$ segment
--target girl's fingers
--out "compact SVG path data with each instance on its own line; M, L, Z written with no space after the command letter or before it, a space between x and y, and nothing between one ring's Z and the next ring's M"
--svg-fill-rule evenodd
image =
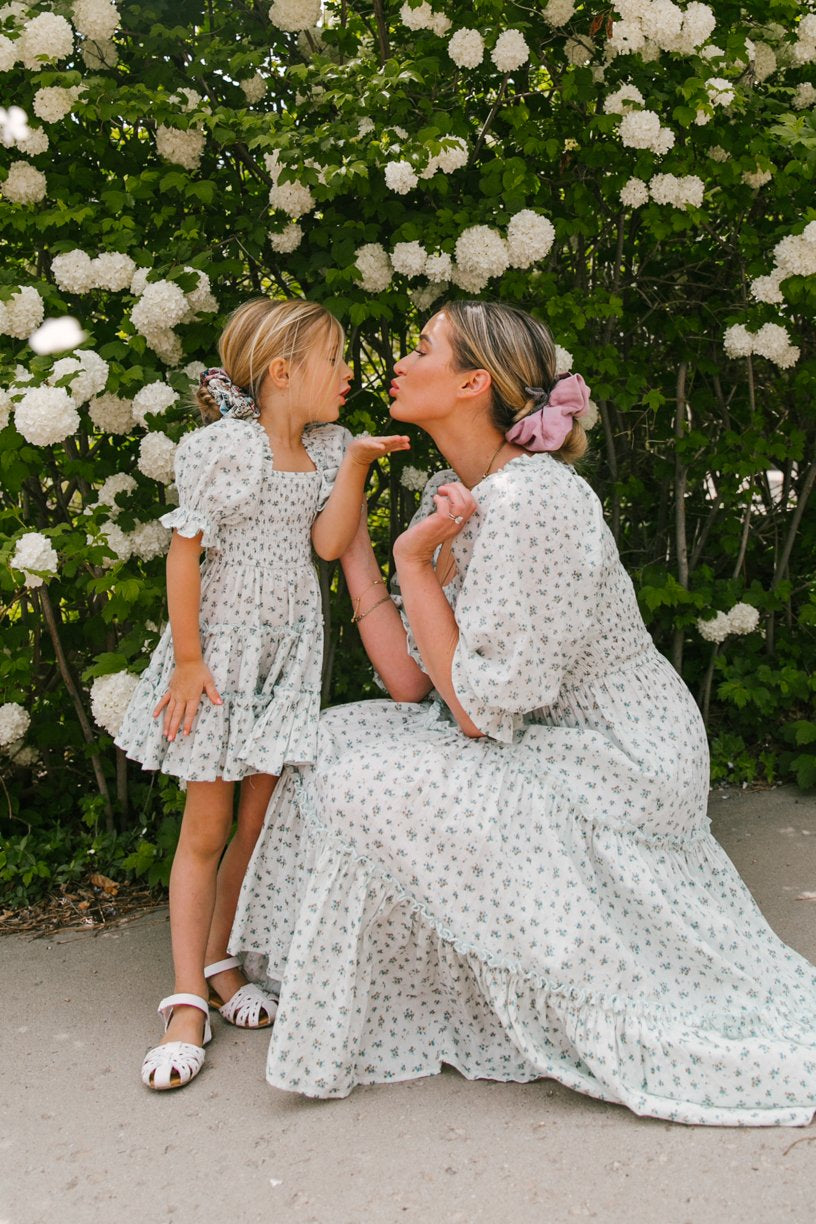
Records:
M205 690L206 694L213 705L219 705L223 704L219 693L212 678L209 678L205 684Z
M183 723L183 731L185 736L189 735L192 728L192 724L196 714L200 700L200 697L193 700L188 700L186 704Z
M152 715L154 719L158 717L161 712L171 699L170 693L168 690L161 698L155 708Z

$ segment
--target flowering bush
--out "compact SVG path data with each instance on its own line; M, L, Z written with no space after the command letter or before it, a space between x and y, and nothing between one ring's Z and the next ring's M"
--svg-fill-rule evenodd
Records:
M111 718L95 721L90 685L105 675L137 675L162 622L164 530L157 521L171 500L175 445L194 422L189 393L200 368L216 362L216 336L227 312L252 293L303 294L323 301L346 325L356 385L346 419L352 430L381 430L393 356L411 346L418 321L451 294L499 297L544 317L558 342L558 370L579 369L592 389L594 425L585 473L599 492L656 639L698 696L715 740L738 735L757 770L815 781L816 757L807 749L816 665L814 572L816 216L809 179L816 115L816 16L796 0L728 2L615 0L611 7L556 0L534 8L485 0L436 8L424 0L370 6L301 0L238 7L214 0L203 14L173 0L147 0L122 19L112 0L6 5L0 18L0 210L5 246L0 279L0 457L3 485L1 579L8 619L0 665L0 700L25 708L41 759L3 757L13 810L82 812L91 795L109 826L155 801L149 778L129 769L110 743ZM410 457L374 471L370 492L372 522L382 554L415 508L418 474L442 463L418 433ZM336 572L323 570L332 623L327 654L326 699L350 699L373 690ZM68 315L85 333L70 353L28 339ZM732 627L722 638L704 629L742 604L755 610L762 633ZM57 563L16 565L35 533L57 554Z

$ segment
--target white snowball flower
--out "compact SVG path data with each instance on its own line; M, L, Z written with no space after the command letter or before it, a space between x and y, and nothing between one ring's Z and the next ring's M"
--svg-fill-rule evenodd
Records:
M321 0L274 0L268 14L270 21L280 29L289 32L295 32L312 28L317 24L321 15L322 7Z
M754 352L773 362L781 368L786 369L791 367L798 361L800 354L799 348L791 345L789 335L785 327L777 324L765 323L753 337Z
M47 189L47 177L28 162L18 160L11 163L6 180L0 186L0 193L12 203L27 204L36 203L44 199Z
M85 40L81 47L81 54L86 67L95 72L115 67L118 62L119 55L117 45L112 41L95 41Z
M449 281L452 277L453 263L452 257L448 253L440 252L428 256L425 267L425 275L432 284L436 284Z
M491 58L497 69L503 73L509 73L519 68L529 60L530 50L525 38L518 29L507 29L500 35L491 54Z
M25 68L31 71L39 71L48 63L53 63L70 55L73 49L73 30L70 24L64 17L48 12L42 13L25 23L21 36L17 43L17 53Z
M0 302L0 333L19 339L27 339L43 321L44 313L44 303L38 291L33 286L25 286L17 289L6 302Z
M802 234L786 236L776 244L773 251L775 263L782 273L784 278L792 275L805 276L816 275L816 236L809 238L810 226Z
M652 148L659 136L661 128L659 116L651 110L642 110L627 113L622 116L619 128L619 135L624 146L641 149L647 149Z
M58 556L49 539L39 532L28 532L16 541L15 549L10 561L12 568L23 572L25 586L31 588L43 586L44 579L40 574L52 576L57 572Z
M103 544L113 553L113 557L103 558L99 563L103 569L111 569L117 561L126 562L132 555L133 551L130 533L124 532L114 521L108 521L101 526L97 537L89 535L86 539L89 547L96 545Z
M182 290L176 283L164 280L147 283L143 292L131 311L131 320L135 328L144 335L162 328L171 328L183 319L188 309L188 303Z
M644 36L663 50L678 50L682 35L683 12L673 0L653 0L642 13L641 22Z
M142 387L134 397L132 405L133 420L142 427L147 427L146 414L162 415L174 404L178 401L178 395L168 384L162 381L154 381Z
M757 190L768 183L772 178L772 172L769 170L758 169L752 172L744 171L741 176L742 181L752 188Z
M707 152L709 158L719 163L723 163L730 159L730 154L718 144L710 147Z
M15 145L24 152L28 151L21 146L31 137L32 131L29 126L27 113L21 107L12 105L10 108L0 107L0 140L7 147ZM40 133L43 129L37 129ZM46 137L46 148L48 142Z
M440 296L447 287L448 282L433 282L419 287L412 290L410 296L413 303L419 312L424 314Z
M723 78L713 77L708 79L705 83L707 95L710 102L713 106L728 107L734 100L735 95L733 83Z
M15 768L29 768L40 760L41 755L39 751L35 746L22 744L22 741L18 740L8 746L7 752L11 763Z
M702 207L704 192L704 182L698 177L693 175L685 176L675 176L671 174L659 174L652 177L649 184L650 193L655 202L662 204L668 204L680 210L690 206Z
M595 427L600 419L600 411L596 402L590 399L585 410L580 416L579 421L584 430L588 431Z
M121 671L95 678L92 683L90 693L92 715L96 723L113 738L118 734L128 706L139 681L138 677L126 671Z
M646 40L641 26L638 22L623 20L613 22L611 35L607 40L606 49L608 55L636 53L643 50Z
M18 58L17 47L17 42L0 33L0 72L7 72L11 70L17 62Z
M76 318L72 316L65 316L58 318L47 318L28 338L28 342L33 351L40 355L47 355L74 349L86 340L86 334Z
M103 390L107 382L109 366L100 356L91 350L83 350L74 357L63 358L55 362L48 377L48 383L53 386L68 377L67 390L76 406L80 405Z
M132 414L131 404L129 400L121 398L113 394L103 394L91 400L88 408L91 419L96 427L102 431L125 436L131 432L134 424Z
M406 194L416 187L418 182L418 176L409 161L399 160L386 163L384 174L386 184L388 188L398 194Z
M191 290L185 292L188 309L182 321L186 322L193 321L203 314L216 312L218 308L218 303L211 291L211 284L208 274L200 269L185 266L184 271L191 274L195 274L197 278L197 285Z
M639 89L631 83L627 82L622 84L604 99L603 109L605 113L623 115L632 111L636 106L644 106L644 99Z
M423 29L429 29L433 14L432 5L424 0L417 6L412 8L410 4L404 3L401 8L399 14L401 22L408 28L415 31Z
M416 277L422 275L425 270L428 256L424 247L417 241L408 241L395 244L391 256L391 261L394 271L407 277Z
M137 465L139 469L144 475L161 483L168 484L173 480L174 472L174 457L177 444L164 434L158 431L150 431L141 440Z
M151 269L142 267L137 267L133 275L130 285L130 291L134 296L139 297L143 294L148 283L148 279Z
M456 31L451 37L448 43L448 54L454 63L459 67L469 69L477 67L482 61L484 54L484 41L481 35L477 30L469 28L463 28Z
M572 354L560 345L556 345L555 362L555 371L556 375L560 374L571 373L574 359Z
M773 274L755 278L750 284L750 292L755 301L771 304L781 304L784 300L780 285L782 277L781 272L778 268Z
M81 91L79 87L69 87L52 86L40 88L35 94L31 105L36 116L46 123L54 123L59 122L71 112Z
M166 365L173 366L179 365L183 357L183 347L180 339L171 328L156 327L148 330L144 333L148 345Z
M185 113L190 113L200 109L209 113L210 109L209 104L203 102L202 95L192 88L186 87L182 87L168 97L168 102L178 107Z
M61 442L79 429L80 418L75 405L65 388L43 386L26 389L14 412L14 423L19 433L33 445L46 446Z
M206 133L197 126L184 130L165 125L158 125L155 135L156 148L160 157L169 162L180 165L193 172L199 167L206 141Z
M120 24L119 12L111 0L75 0L72 9L73 23L78 32L95 41L103 41L112 38Z
M757 81L761 82L773 75L777 68L777 58L773 49L767 43L759 42L755 44L752 62L753 73Z
M816 103L816 87L810 82L805 82L796 86L792 101L793 108L799 110L811 107Z
M759 609L742 602L735 605L728 614L730 630L733 634L745 635L755 631L759 622Z
M457 287L470 294L477 295L485 289L489 280L489 275L483 271L464 268L454 262L451 272L451 280Z
M23 139L17 139L16 146L20 152L29 157L37 156L47 151L50 145L49 137L43 128L28 128L28 135Z
M542 16L549 25L556 27L561 27L567 24L574 14L576 6L575 0L549 0L543 9Z
M675 144L675 136L673 131L666 127L661 126L657 138L652 146L652 150L656 155L661 156L665 155Z
M147 522L140 523L129 533L133 554L143 561L149 561L166 553L170 543L172 532L166 528L157 520L152 520Z
M456 242L455 253L456 268L455 275L487 280L503 274L509 265L510 257L507 244L495 230L485 225L475 225L462 232Z
M23 706L15 702L8 702L0 705L0 746L7 746L24 737L30 725L30 716Z
M65 292L75 294L83 294L89 292L96 287L96 271L90 256L82 250L76 249L55 256L51 264L51 270L58 287Z
M359 247L355 253L355 263L359 272L357 282L365 292L381 292L388 288L392 279L392 269L389 256L380 243L370 243Z
M279 253L292 253L300 244L303 237L303 231L301 226L294 221L279 232L269 232L268 237L272 249Z
M8 390L0 387L0 431L6 428L10 420L12 408L12 400Z
M247 102L251 105L257 103L263 98L267 91L267 83L265 78L257 71L253 76L240 82L240 86L246 98Z
M410 491L417 492L422 492L429 478L429 472L407 464L403 469L400 476L400 482L402 486Z
M431 157L428 164L419 177L423 179L429 179L438 171L449 174L461 168L467 164L469 154L467 143L463 138L450 134L446 134L440 138L446 144L438 154Z
M648 202L649 198L649 190L647 184L643 181L636 177L631 177L626 183L619 193L620 201L627 207L637 208L642 206Z
M125 472L116 472L104 480L97 493L97 504L109 507L110 518L117 518L121 508L116 502L116 496L123 493L130 494L138 488L137 482L133 476Z
M677 48L686 54L690 54L699 49L713 33L716 25L716 17L709 5L693 0L687 5L682 17L682 25Z
M718 644L723 642L730 632L730 627L727 613L719 611L714 618L706 620L701 618L697 620L697 627L701 637L706 641Z
M126 254L117 252L102 252L91 261L91 265L96 287L114 292L121 291L129 288L136 266L134 260Z
M429 29L439 37L444 37L448 32L452 24L451 20L443 12L432 12Z
M753 338L744 325L736 324L726 329L723 339L723 347L727 356L734 358L747 357L753 353Z
M288 214L291 218L296 219L312 211L315 206L315 200L309 187L297 181L291 181L283 183L276 182L271 188L269 194L269 204L274 209L278 209Z
M524 209L515 214L510 220L507 230L507 248L510 266L522 269L528 268L545 257L549 253L555 238L555 230L551 220L529 209Z
M564 45L564 51L565 57L569 63L579 67L585 66L591 62L595 49L591 39L585 35L566 39Z

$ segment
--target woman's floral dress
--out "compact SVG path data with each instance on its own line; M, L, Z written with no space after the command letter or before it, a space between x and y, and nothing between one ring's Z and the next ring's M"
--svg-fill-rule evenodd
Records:
M470 1078L525 1082L542 1076L642 1114L696 1125L805 1125L816 1112L816 969L775 937L708 825L708 751L702 721L687 688L651 642L595 493L568 467L546 454L518 457L475 488L479 509L452 544L459 576L446 590L461 633L451 671L458 698L485 738L467 739L438 698L418 704L374 700L331 709L321 717L317 761L312 767L284 771L244 885L231 943L253 971L283 980L280 1004L268 1054L267 1078L275 1086L317 1097L344 1096L355 1086L434 1074L446 1062ZM418 514L432 512L432 493L452 473L441 473L427 485Z
M147 769L157 769L190 781L237 780L251 773L279 774L285 763L314 762L320 705L323 628L320 593L311 548L310 528L331 491L349 434L336 425L307 426L302 438L316 469L311 472L275 471L267 434L258 422L226 418L185 436L176 452L176 475L180 505L161 520L187 538L201 533L206 556L202 569L200 626L204 661L210 669L223 704L217 707L204 694L189 736L178 734L172 743L162 737L163 718L154 719L151 712L167 689L174 662L171 628L168 624L131 701L115 743Z

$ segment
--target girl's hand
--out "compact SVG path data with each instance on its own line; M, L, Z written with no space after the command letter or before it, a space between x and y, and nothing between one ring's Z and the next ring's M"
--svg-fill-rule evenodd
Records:
M469 489L458 481L440 486L434 497L435 512L417 523L398 537L394 547L395 561L430 563L437 547L445 541L458 535L467 521L478 508L478 504Z
M376 460L392 452L410 449L410 438L404 435L392 435L388 436L366 436L353 438L347 447L346 454L351 462L367 468Z
M203 661L193 663L177 664L171 675L167 692L163 695L153 712L153 717L157 718L163 709L165 710L163 734L168 741L173 741L181 724L185 736L190 734L193 721L204 692L214 706L223 704L210 671Z

